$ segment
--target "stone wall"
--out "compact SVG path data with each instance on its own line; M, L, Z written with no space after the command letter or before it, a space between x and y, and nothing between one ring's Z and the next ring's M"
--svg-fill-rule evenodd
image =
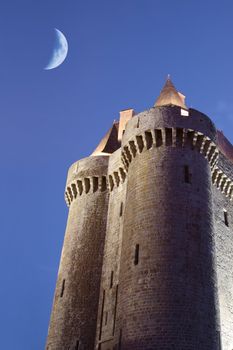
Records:
M117 320L118 302L119 280L119 272L121 256L122 235L124 210L125 206L125 196L127 183L126 183L124 175L121 179L120 182L116 181L116 175L113 175L119 172L119 168L123 166L120 159L121 149L112 155L109 160L108 179L111 175L110 185L112 181L115 186L109 185L109 189L110 193L109 200L107 224L102 273L101 282L99 306L98 318L96 336L96 349L100 349L103 350L112 349L117 338Z
M79 161L72 166L69 172L68 177L67 188L73 189L76 184L80 181L85 185L82 193L74 190L70 194L70 207L66 231L60 264L48 337L47 344L47 349L52 350L93 349L94 345L100 286L100 281L105 234L108 203L108 193L106 188L89 186L94 183L90 179L102 177L107 175L108 157L92 158L92 162L90 158ZM88 185L85 179L89 179Z
M162 106L140 113L128 121L123 137L121 148L108 156L92 156L74 163L69 170L65 194L66 202L70 208L57 282L47 344L48 350L116 350L176 349L199 350L229 350L233 349L233 213L232 203L233 195L233 164L216 147L217 138L215 126L207 116L193 109L184 114L179 106Z
M217 272L218 280L218 293L220 317L220 326L221 334L222 350L229 350L233 349L233 209L232 202L220 188L213 186L214 209L215 225L216 249ZM218 165L227 176L233 179L233 164L222 155L221 153Z
M127 188L123 227L123 233L119 288L119 327L121 331L121 349L128 349L191 349L219 350L218 317L216 307L216 280L214 256L214 230L212 204L211 168L217 160L215 153L216 147L209 138L215 139L215 128L208 118L195 111L188 117L182 117L178 107L163 107L140 114L128 123L123 139L123 157L127 170Z

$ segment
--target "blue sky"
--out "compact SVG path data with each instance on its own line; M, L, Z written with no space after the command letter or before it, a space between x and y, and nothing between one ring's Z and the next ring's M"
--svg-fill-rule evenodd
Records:
M1 201L0 220L1 224L0 247L0 311L1 349L39 350L44 348L68 210L63 199L67 170L71 163L90 154L118 114L121 109L132 108L139 112L152 106L169 72L176 87L187 96L187 104L207 114L233 143L233 116L233 1L163 0L58 0L22 1L2 0L0 4L0 127L1 177L0 185ZM67 59L59 68L49 71L43 69L48 63L53 51L55 26L65 34L69 43L69 51Z

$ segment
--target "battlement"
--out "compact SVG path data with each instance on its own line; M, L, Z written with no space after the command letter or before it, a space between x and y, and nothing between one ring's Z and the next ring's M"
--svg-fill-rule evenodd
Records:
M133 158L138 154L142 153L143 150L149 150L153 147L158 148L162 146L178 147L185 148L185 147L198 152L204 156L209 162L211 167L214 167L217 161L219 152L215 143L211 141L209 137L201 133L191 129L173 128L159 128L161 129L146 130L145 132L138 134L127 142L129 144L124 146L122 152L122 161L125 166L126 171Z
M95 193L95 192L99 191L103 192L107 190L107 178L106 176L96 177L98 176L94 176L92 177L88 177L80 178L69 184L66 189L65 194L65 199L68 206L71 204L74 199L85 194Z
M188 130L189 129L199 132L208 137L215 143L217 143L216 129L215 126L209 117L202 113L194 109L188 109L188 115L183 115L183 110L181 107L173 105L166 106L154 107L146 111L142 112L138 114L128 121L122 141L123 147L134 135L147 131L145 130L164 128L179 128Z
M233 180L230 178L221 170L220 170L217 165L213 170L212 173L212 183L224 194L232 200L233 198Z

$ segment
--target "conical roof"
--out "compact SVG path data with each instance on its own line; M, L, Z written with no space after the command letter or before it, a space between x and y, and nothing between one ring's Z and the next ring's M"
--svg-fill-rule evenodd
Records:
M172 105L176 105L181 107L187 109L186 105L185 104L185 96L181 94L181 93L177 91L170 78L170 76L169 75L164 86L155 104L156 108L158 106Z
M119 141L118 140L118 136L119 122L114 121L113 125L112 126L105 135L102 139L97 147L91 155L95 156L100 155L107 154L105 155L110 154L117 150L120 146L121 145Z

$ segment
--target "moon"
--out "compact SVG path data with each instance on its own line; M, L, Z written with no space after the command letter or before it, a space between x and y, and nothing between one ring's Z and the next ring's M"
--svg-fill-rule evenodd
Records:
M58 67L63 63L67 56L68 52L68 43L66 38L64 34L59 30L55 28L56 38L56 42L53 53L48 65L43 69L47 70L51 70Z

